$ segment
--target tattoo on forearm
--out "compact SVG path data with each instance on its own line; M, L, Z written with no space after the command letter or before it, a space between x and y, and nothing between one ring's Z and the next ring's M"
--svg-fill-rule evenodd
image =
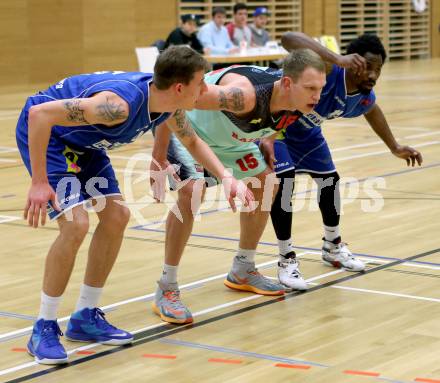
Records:
M70 121L74 122L85 123L89 124L88 123L84 116L84 110L81 109L80 106L81 101L79 100L71 99L73 100L68 100L64 102L64 106L68 111L67 119Z
M128 118L125 112L122 104L119 104L109 101L109 97L106 97L106 102L97 106L96 108L97 116L101 118L107 122L113 122L117 120L122 120Z
M185 113L183 110L177 110L174 116L176 122L177 128L175 132L175 134L180 138L185 138L193 136L195 133L186 118Z

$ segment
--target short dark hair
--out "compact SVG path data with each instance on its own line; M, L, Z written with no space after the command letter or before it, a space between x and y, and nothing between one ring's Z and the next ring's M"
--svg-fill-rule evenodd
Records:
M214 7L212 10L212 17L213 17L217 14L222 14L226 15L226 9L223 7Z
M247 10L248 9L246 4L242 3L236 3L233 8L233 13L235 14L239 11L245 9L243 10Z
M194 78L195 72L202 70L207 72L209 65L203 56L188 46L180 45L178 46L170 46L159 55L154 67L153 84L160 90L165 90L176 83L182 83L186 85Z
M315 52L310 49L304 48L296 49L291 51L288 56L284 59L283 64L283 75L290 77L295 83L305 70L309 67L313 68L320 72L325 73L326 68L324 62L320 56Z
M384 47L379 37L373 34L363 34L350 42L346 49L347 54L351 54L356 53L364 57L367 52L374 54L380 54L383 62L385 62L387 55Z

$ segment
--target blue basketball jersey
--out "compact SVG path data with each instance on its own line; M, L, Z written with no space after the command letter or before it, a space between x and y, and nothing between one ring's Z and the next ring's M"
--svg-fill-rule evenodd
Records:
M322 133L321 126L324 121L339 117L351 118L359 116L369 111L375 102L375 95L373 91L366 95L360 93L352 94L347 94L345 79L345 69L333 65L332 70L327 76L327 81L317 105L311 113L303 115L280 134L280 139L275 146L275 156L277 160L275 164L275 172L280 173L295 168L297 172L306 172L323 174L335 172L335 168L329 147ZM281 78L283 72L279 70L273 73Z
M77 98L85 98L90 97L99 92L108 91L115 93L126 101L129 106L129 114L127 119L124 123L110 127L103 125L88 125L71 127L53 126L52 135L73 148L110 149L132 142L147 131L161 123L169 117L171 113L162 113L152 120L150 116L148 99L149 95L149 88L153 75L149 73L131 72L99 72L91 74L82 74L66 78L29 98L25 106L25 110L34 105L55 100ZM27 140L27 124L17 127L17 133Z
M375 95L373 90L367 95L359 93L353 94L347 94L345 79L345 69L337 66L333 65L332 71L326 77L327 82L321 94L320 100L317 105L311 113L304 115L286 129L285 136L287 139L296 135L295 129L301 127L309 129L315 128L319 128L325 120L333 119L338 117L353 118L364 114L369 111L375 102Z

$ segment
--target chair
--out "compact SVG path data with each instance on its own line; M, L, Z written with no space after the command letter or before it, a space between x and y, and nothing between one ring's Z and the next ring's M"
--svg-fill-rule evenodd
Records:
M161 52L165 49L166 41L161 39L155 41L150 45L154 47L155 47Z
M135 50L138 62L139 67L139 71L149 73L153 73L156 60L159 54L159 50L155 47L136 47Z

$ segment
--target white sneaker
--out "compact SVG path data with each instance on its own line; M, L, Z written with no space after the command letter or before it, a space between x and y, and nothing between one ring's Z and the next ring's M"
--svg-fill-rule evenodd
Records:
M338 268L342 268L348 271L352 271L357 272L365 270L365 263L353 256L353 255L348 248L346 243L340 241L340 237L334 241L328 241L323 237L322 257L324 264ZM338 244L333 242L338 241Z
M295 257L291 258L287 258L283 261L278 261L278 278L281 284L293 290L307 290L308 287L306 282L303 278L299 269L299 265Z

